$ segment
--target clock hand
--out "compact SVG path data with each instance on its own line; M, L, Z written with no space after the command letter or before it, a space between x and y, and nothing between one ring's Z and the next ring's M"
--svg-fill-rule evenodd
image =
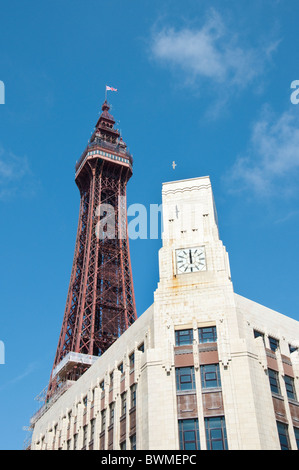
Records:
M189 250L189 256L190 264L192 264L191 250Z

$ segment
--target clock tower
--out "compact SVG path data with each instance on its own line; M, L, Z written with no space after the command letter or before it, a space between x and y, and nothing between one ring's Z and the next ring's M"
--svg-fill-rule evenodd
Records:
M219 237L217 217L211 185L209 177L201 177L180 181L176 181L163 184L162 195L163 217L163 245L160 251L160 284L167 285L199 284L204 283L205 286L217 283L224 283L231 284L230 277L231 277L227 252Z

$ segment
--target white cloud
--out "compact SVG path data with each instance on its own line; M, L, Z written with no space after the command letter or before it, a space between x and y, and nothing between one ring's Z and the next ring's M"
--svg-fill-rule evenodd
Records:
M182 70L185 83L197 85L204 79L224 85L228 89L243 89L263 72L266 64L277 47L278 42L273 42L254 48L247 45L242 45L239 35L226 26L219 14L211 10L203 26L199 29L186 28L179 30L168 28L153 33L151 48L154 57L163 63Z
M274 114L268 109L264 110L259 120L253 125L251 138L249 147L245 154L238 157L229 172L229 180L233 189L242 190L249 190L256 195L271 196L276 193L280 196L291 195L297 194L299 170L299 119L298 110L293 107L278 116Z
M33 181L33 176L27 158L16 156L12 151L7 151L2 147L0 147L0 200L6 200L16 194L27 195L27 196L33 193L37 183Z

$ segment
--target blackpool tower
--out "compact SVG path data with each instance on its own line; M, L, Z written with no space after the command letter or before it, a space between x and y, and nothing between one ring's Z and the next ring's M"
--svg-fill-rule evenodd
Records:
M75 180L81 195L79 218L73 263L63 322L47 394L48 399L66 384L78 379L97 357L101 356L111 345L137 318L136 313L127 228L126 201L126 189L127 183L132 174L133 159L115 126L115 120L109 112L110 106L105 99L101 113L90 141L75 168Z

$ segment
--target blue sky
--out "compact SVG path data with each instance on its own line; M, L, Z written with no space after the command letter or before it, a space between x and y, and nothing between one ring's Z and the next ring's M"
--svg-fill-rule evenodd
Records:
M22 430L39 406L34 399L47 384L53 361L63 316L73 256L79 206L79 193L74 181L74 166L85 147L98 118L107 84L117 88L118 92L109 94L113 114L134 158L134 174L128 185L128 204L161 204L161 184L166 181L210 175L218 212L220 235L229 253L235 292L299 320L298 305L299 165L299 106L291 103L291 82L299 79L298 18L299 6L297 1L244 0L162 0L115 0L111 2L99 0L53 0L49 2L33 0L2 0L0 10L0 79L5 85L5 104L0 106L0 200L1 300L0 339L5 343L5 364L0 366L0 394L2 430L0 436L0 449L21 449L27 433ZM158 251L161 240L130 241L136 300L139 315L151 304L158 280ZM173 159L178 164L174 171L171 165Z

